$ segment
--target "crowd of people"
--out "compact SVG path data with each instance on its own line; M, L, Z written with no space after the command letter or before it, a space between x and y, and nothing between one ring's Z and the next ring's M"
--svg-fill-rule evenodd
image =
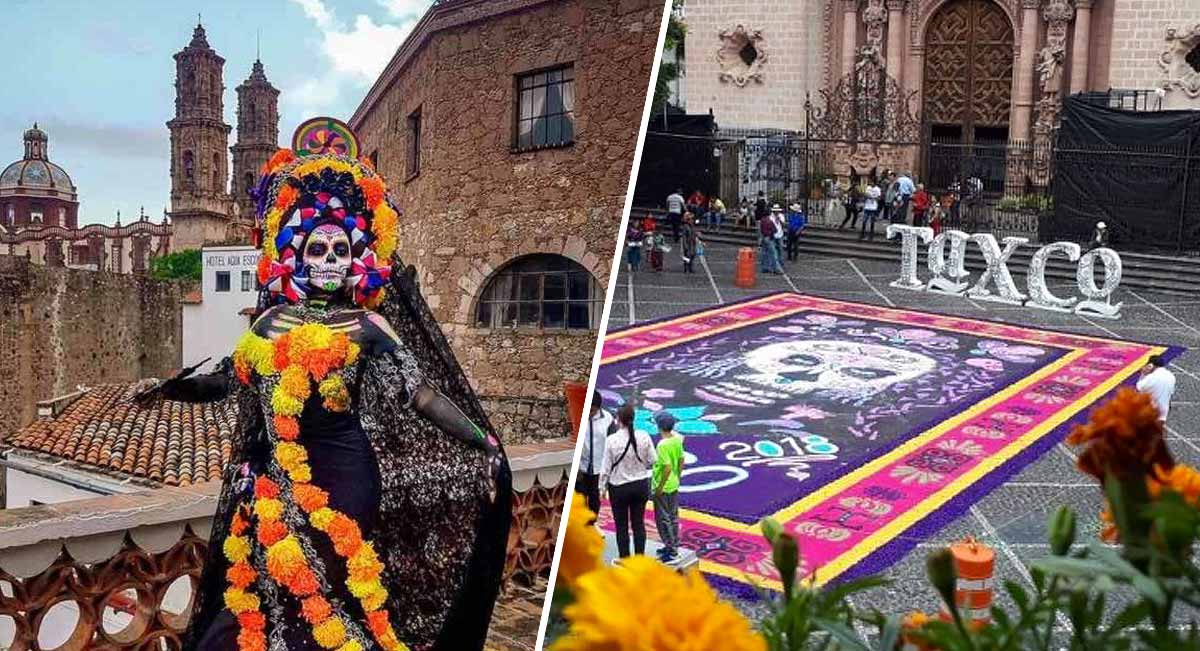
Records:
M603 408L601 395L594 391L590 415L584 428L576 491L584 495L590 510L600 514L602 494L607 494L615 527L618 559L646 552L645 509L653 501L655 522L661 543L657 553L658 559L668 564L678 559L679 544L678 494L684 463L684 438L674 430L677 421L668 411L659 412L654 419L659 439L656 445L647 433L636 428L634 407L629 402L619 408L615 416Z

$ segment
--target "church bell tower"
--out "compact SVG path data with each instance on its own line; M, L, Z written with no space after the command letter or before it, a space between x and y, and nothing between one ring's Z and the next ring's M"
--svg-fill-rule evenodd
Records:
M238 101L237 112L237 143L232 147L233 161L232 196L238 207L239 219L252 224L256 205L249 192L257 183L263 167L278 148L278 99L280 91L271 85L267 79L261 60L255 60L248 78L236 88Z

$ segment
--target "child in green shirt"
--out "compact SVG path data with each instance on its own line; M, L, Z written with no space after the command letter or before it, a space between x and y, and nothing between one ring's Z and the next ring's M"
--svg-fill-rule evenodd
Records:
M660 440L657 445L657 455L653 469L652 490L656 526L663 546L658 552L659 560L669 563L676 560L679 542L678 497L681 475L684 463L683 437L673 431L676 421L675 417L666 412L660 412L655 419L659 429Z

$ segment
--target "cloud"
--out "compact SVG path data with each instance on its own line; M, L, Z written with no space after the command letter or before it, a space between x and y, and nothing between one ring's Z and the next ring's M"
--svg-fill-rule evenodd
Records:
M105 157L147 158L161 160L169 149L169 135L167 130L157 125L150 127L98 124L87 124L51 119L38 124L49 135L50 157L54 161L56 148L60 147L89 152Z
M405 19L419 18L430 7L431 3L429 0L377 0L378 4L386 9L390 15L396 18Z

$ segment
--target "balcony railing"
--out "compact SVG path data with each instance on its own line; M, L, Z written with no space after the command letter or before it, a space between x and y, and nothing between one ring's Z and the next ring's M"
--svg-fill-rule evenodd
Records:
M186 626L191 608L191 596L202 571L219 485L210 483L184 488L169 488L9 510L0 510L0 648L12 651L51 651L180 649L179 637ZM548 574L564 500L573 447L566 441L514 447L508 450L514 477L514 517L505 580L514 586L542 585L537 578ZM530 631L529 649L537 632Z

